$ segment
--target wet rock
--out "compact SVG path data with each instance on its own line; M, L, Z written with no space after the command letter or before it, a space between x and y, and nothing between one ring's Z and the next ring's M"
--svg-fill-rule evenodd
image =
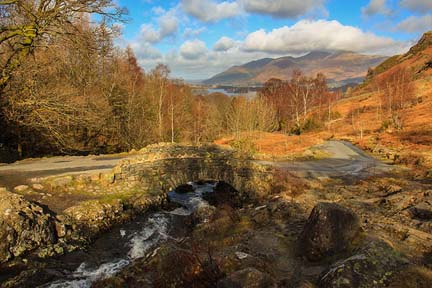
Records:
M189 184L184 184L179 186L174 190L178 193L181 194L190 193L188 192L193 192L194 190L193 186Z
M217 206L225 205L226 204L232 207L236 208L241 207L241 200L239 196L239 192L227 183L222 181L217 183L213 191L214 192L204 193L202 198L207 201L210 205Z
M231 274L227 277L217 282L217 288L266 288L277 287L275 282L269 275L262 272L254 268L248 268L235 272Z
M125 279L127 283L127 287L214 287L214 283L221 277L218 270L208 260L200 256L195 252L186 249L182 249L171 243L163 245L148 257L137 260L134 264L117 274L114 279L109 281L103 280L101 284L105 283L109 286L98 285L92 287L120 287L110 283L123 283L121 279Z
M314 207L304 228L299 240L300 251L309 261L318 261L324 258L346 250L352 246L352 242L356 239L360 231L360 222L358 217L355 213L348 209L339 205L332 203L320 203Z
M41 207L24 199L22 196L6 191L0 191L0 240L0 263L7 261L12 258L16 257L40 247L51 244L56 243L57 239L55 227L55 219L50 215L45 213Z
M319 287L324 288L341 288L360 287L364 288L381 287L387 287L391 277L406 265L408 264L408 261L395 252L390 245L380 240L374 240L364 246L358 249L355 254L347 259L338 262L332 265L327 271L323 273L319 281Z
M432 220L432 206L431 202L425 201L409 209L409 214L410 212L411 217L416 218L423 220Z

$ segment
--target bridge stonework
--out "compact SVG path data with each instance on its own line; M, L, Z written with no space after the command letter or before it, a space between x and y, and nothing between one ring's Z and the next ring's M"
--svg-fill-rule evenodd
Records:
M126 160L114 168L112 176L114 182L137 182L149 193L153 194L166 193L180 185L190 182L194 182L200 180L210 180L223 181L233 186L240 194L246 198L260 197L269 193L273 180L273 168L262 165L240 156L234 150L223 148L219 146L190 146L170 144L159 144L150 146L140 151L140 155L134 159Z

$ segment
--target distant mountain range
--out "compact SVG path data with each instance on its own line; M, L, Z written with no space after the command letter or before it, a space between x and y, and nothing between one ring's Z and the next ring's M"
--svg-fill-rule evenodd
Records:
M223 72L214 76L202 83L206 85L248 86L262 84L272 78L277 78L283 80L288 80L291 76L293 69L301 69L306 75L313 76L320 72L324 73L329 81L330 86L337 87L352 83L361 83L364 79L367 73L368 69L377 66L389 57L364 55L353 52L345 51L332 52L313 51L306 55L297 58L288 56L275 59L270 58L266 58L250 62L240 66L234 66Z

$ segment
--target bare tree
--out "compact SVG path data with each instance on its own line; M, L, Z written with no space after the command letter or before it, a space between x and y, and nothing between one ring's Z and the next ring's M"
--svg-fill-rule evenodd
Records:
M121 21L126 10L120 8L111 0L79 0L81 1L70 0L0 0L0 12L1 16L0 25L0 38L1 64L0 89L5 87L15 71L35 49L49 41L51 37L64 36L68 36L77 32L76 27L78 20L86 15L97 14L102 16L102 21L110 20Z
M391 116L394 127L399 130L403 129L403 115L399 111L403 109L413 101L415 97L415 87L412 76L406 68L402 67L398 67L384 74L377 78L376 86L378 87L381 97L381 101L383 108L389 112Z
M163 120L164 122L163 114L164 103L167 92L168 77L170 72L169 67L163 64L158 64L152 72L153 76L157 83L157 91L155 91L157 94L158 111L157 113L158 121L158 125L159 141L163 140L164 131L164 127Z

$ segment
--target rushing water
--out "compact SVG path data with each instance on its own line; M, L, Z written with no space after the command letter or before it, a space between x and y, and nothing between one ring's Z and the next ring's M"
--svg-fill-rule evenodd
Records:
M79 263L78 267L70 271L61 271L65 276L61 279L44 285L39 287L60 288L66 287L81 288L90 287L92 283L98 280L106 278L119 272L135 260L150 254L165 241L185 236L185 230L182 224L183 220L199 207L205 205L209 204L201 198L204 192L212 192L216 183L209 183L201 185L194 183L190 183L194 188L194 192L183 194L176 193L175 191L169 192L169 197L171 201L181 204L183 208L178 208L172 211L166 211L151 213L145 216L140 217L120 227L113 228L110 232L104 234L86 251L65 256L64 261L69 261Z

